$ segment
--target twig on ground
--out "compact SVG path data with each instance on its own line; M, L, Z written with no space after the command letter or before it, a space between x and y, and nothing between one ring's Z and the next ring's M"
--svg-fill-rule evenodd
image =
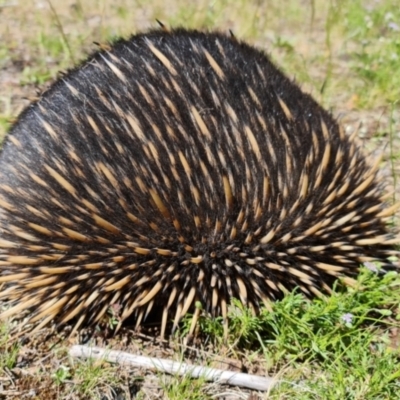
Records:
M103 359L109 362L126 365L155 369L159 371L181 376L188 375L193 378L197 378L201 377L206 380L226 384L262 391L270 390L273 385L277 383L276 379L241 373L206 367L192 365L164 359L135 355L125 352L105 349L97 347L92 347L80 345L76 345L71 347L69 354L72 357Z

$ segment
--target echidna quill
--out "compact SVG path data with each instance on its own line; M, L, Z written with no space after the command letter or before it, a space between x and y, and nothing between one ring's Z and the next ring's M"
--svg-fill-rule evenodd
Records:
M28 322L40 328L53 321L58 325L74 320L74 328L96 324L113 304L120 305L122 321L133 314L139 327L152 309L160 309L161 337L172 320L174 329L186 313L195 312L194 323L199 313L195 303L200 302L204 311L213 316L223 316L226 328L227 305L233 297L255 310L296 287L307 295L318 295L328 291L337 277L354 278L362 262L378 260L388 269L395 268L387 259L400 239L385 224L397 206L385 206L382 187L377 178L378 161L369 159L353 138L347 136L332 116L274 66L263 52L225 35L179 29L169 32L156 30L116 42L109 49L100 51L56 82L39 100L24 111L6 138L0 158L0 249L1 265L0 282L4 283L0 299L11 301L12 307L2 314L2 319L29 310Z

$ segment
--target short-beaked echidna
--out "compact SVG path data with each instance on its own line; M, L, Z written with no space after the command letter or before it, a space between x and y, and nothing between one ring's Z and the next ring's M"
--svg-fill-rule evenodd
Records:
M9 299L13 305L2 318L29 310L29 322L40 321L39 327L53 320L60 325L75 318L75 327L97 323L112 304L120 304L122 320L133 314L139 325L155 306L161 310L161 336L165 333L167 322L172 319L175 326L188 311L198 310L197 301L208 314L226 317L230 298L236 298L255 310L296 287L309 296L328 291L336 277L355 277L362 262L378 260L389 269L394 267L387 260L399 238L386 227L385 221L397 206L386 207L382 199L382 187L377 178L378 162L369 160L354 140L346 135L333 117L274 66L261 51L225 35L179 29L168 32L156 30L119 41L91 56L89 60L59 79L42 97L23 112L5 140L0 159L0 282L5 283L0 299Z

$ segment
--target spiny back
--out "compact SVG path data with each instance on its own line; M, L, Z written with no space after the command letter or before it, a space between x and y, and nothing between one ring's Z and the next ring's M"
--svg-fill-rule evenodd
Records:
M25 110L7 137L0 159L0 256L2 268L0 282L12 282L0 297L15 300L16 305L6 316L27 308L33 308L32 321L45 317L44 324L55 318L59 323L78 317L77 325L97 322L112 303L122 304L122 318L134 313L139 324L155 304L163 309L162 334L169 316L174 317L175 326L197 299L211 315L226 315L226 305L233 296L257 310L260 303L279 298L284 291L299 286L305 294L320 294L340 275L355 276L361 262L377 259L384 261L397 239L385 229L384 218L394 210L385 211L376 177L376 165L369 165L358 146L346 136L332 117L277 69L262 52L223 34L176 30L170 33L154 31L116 42L109 51L100 52L56 82L37 103Z

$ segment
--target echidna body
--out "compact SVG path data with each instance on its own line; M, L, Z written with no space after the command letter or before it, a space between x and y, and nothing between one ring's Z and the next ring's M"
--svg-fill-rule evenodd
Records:
M199 301L207 313L226 318L227 305L233 297L257 311L261 304L280 298L285 291L298 287L308 296L328 291L336 277L355 277L362 262L377 260L394 269L386 260L398 238L386 228L385 219L394 212L382 203L382 187L377 181L377 164L367 160L359 146L342 131L337 122L308 95L276 68L262 52L223 34L176 30L170 32L154 31L116 42L110 49L101 51L57 81L40 99L25 110L6 138L0 158L0 282L6 283L0 298L11 300L14 306L4 313L3 318L29 309L30 322L41 321L41 327L53 320L59 324L75 319L76 325L97 323L112 304L120 304L122 320L134 314L138 325L155 306L162 310L162 336L170 319L176 324Z

